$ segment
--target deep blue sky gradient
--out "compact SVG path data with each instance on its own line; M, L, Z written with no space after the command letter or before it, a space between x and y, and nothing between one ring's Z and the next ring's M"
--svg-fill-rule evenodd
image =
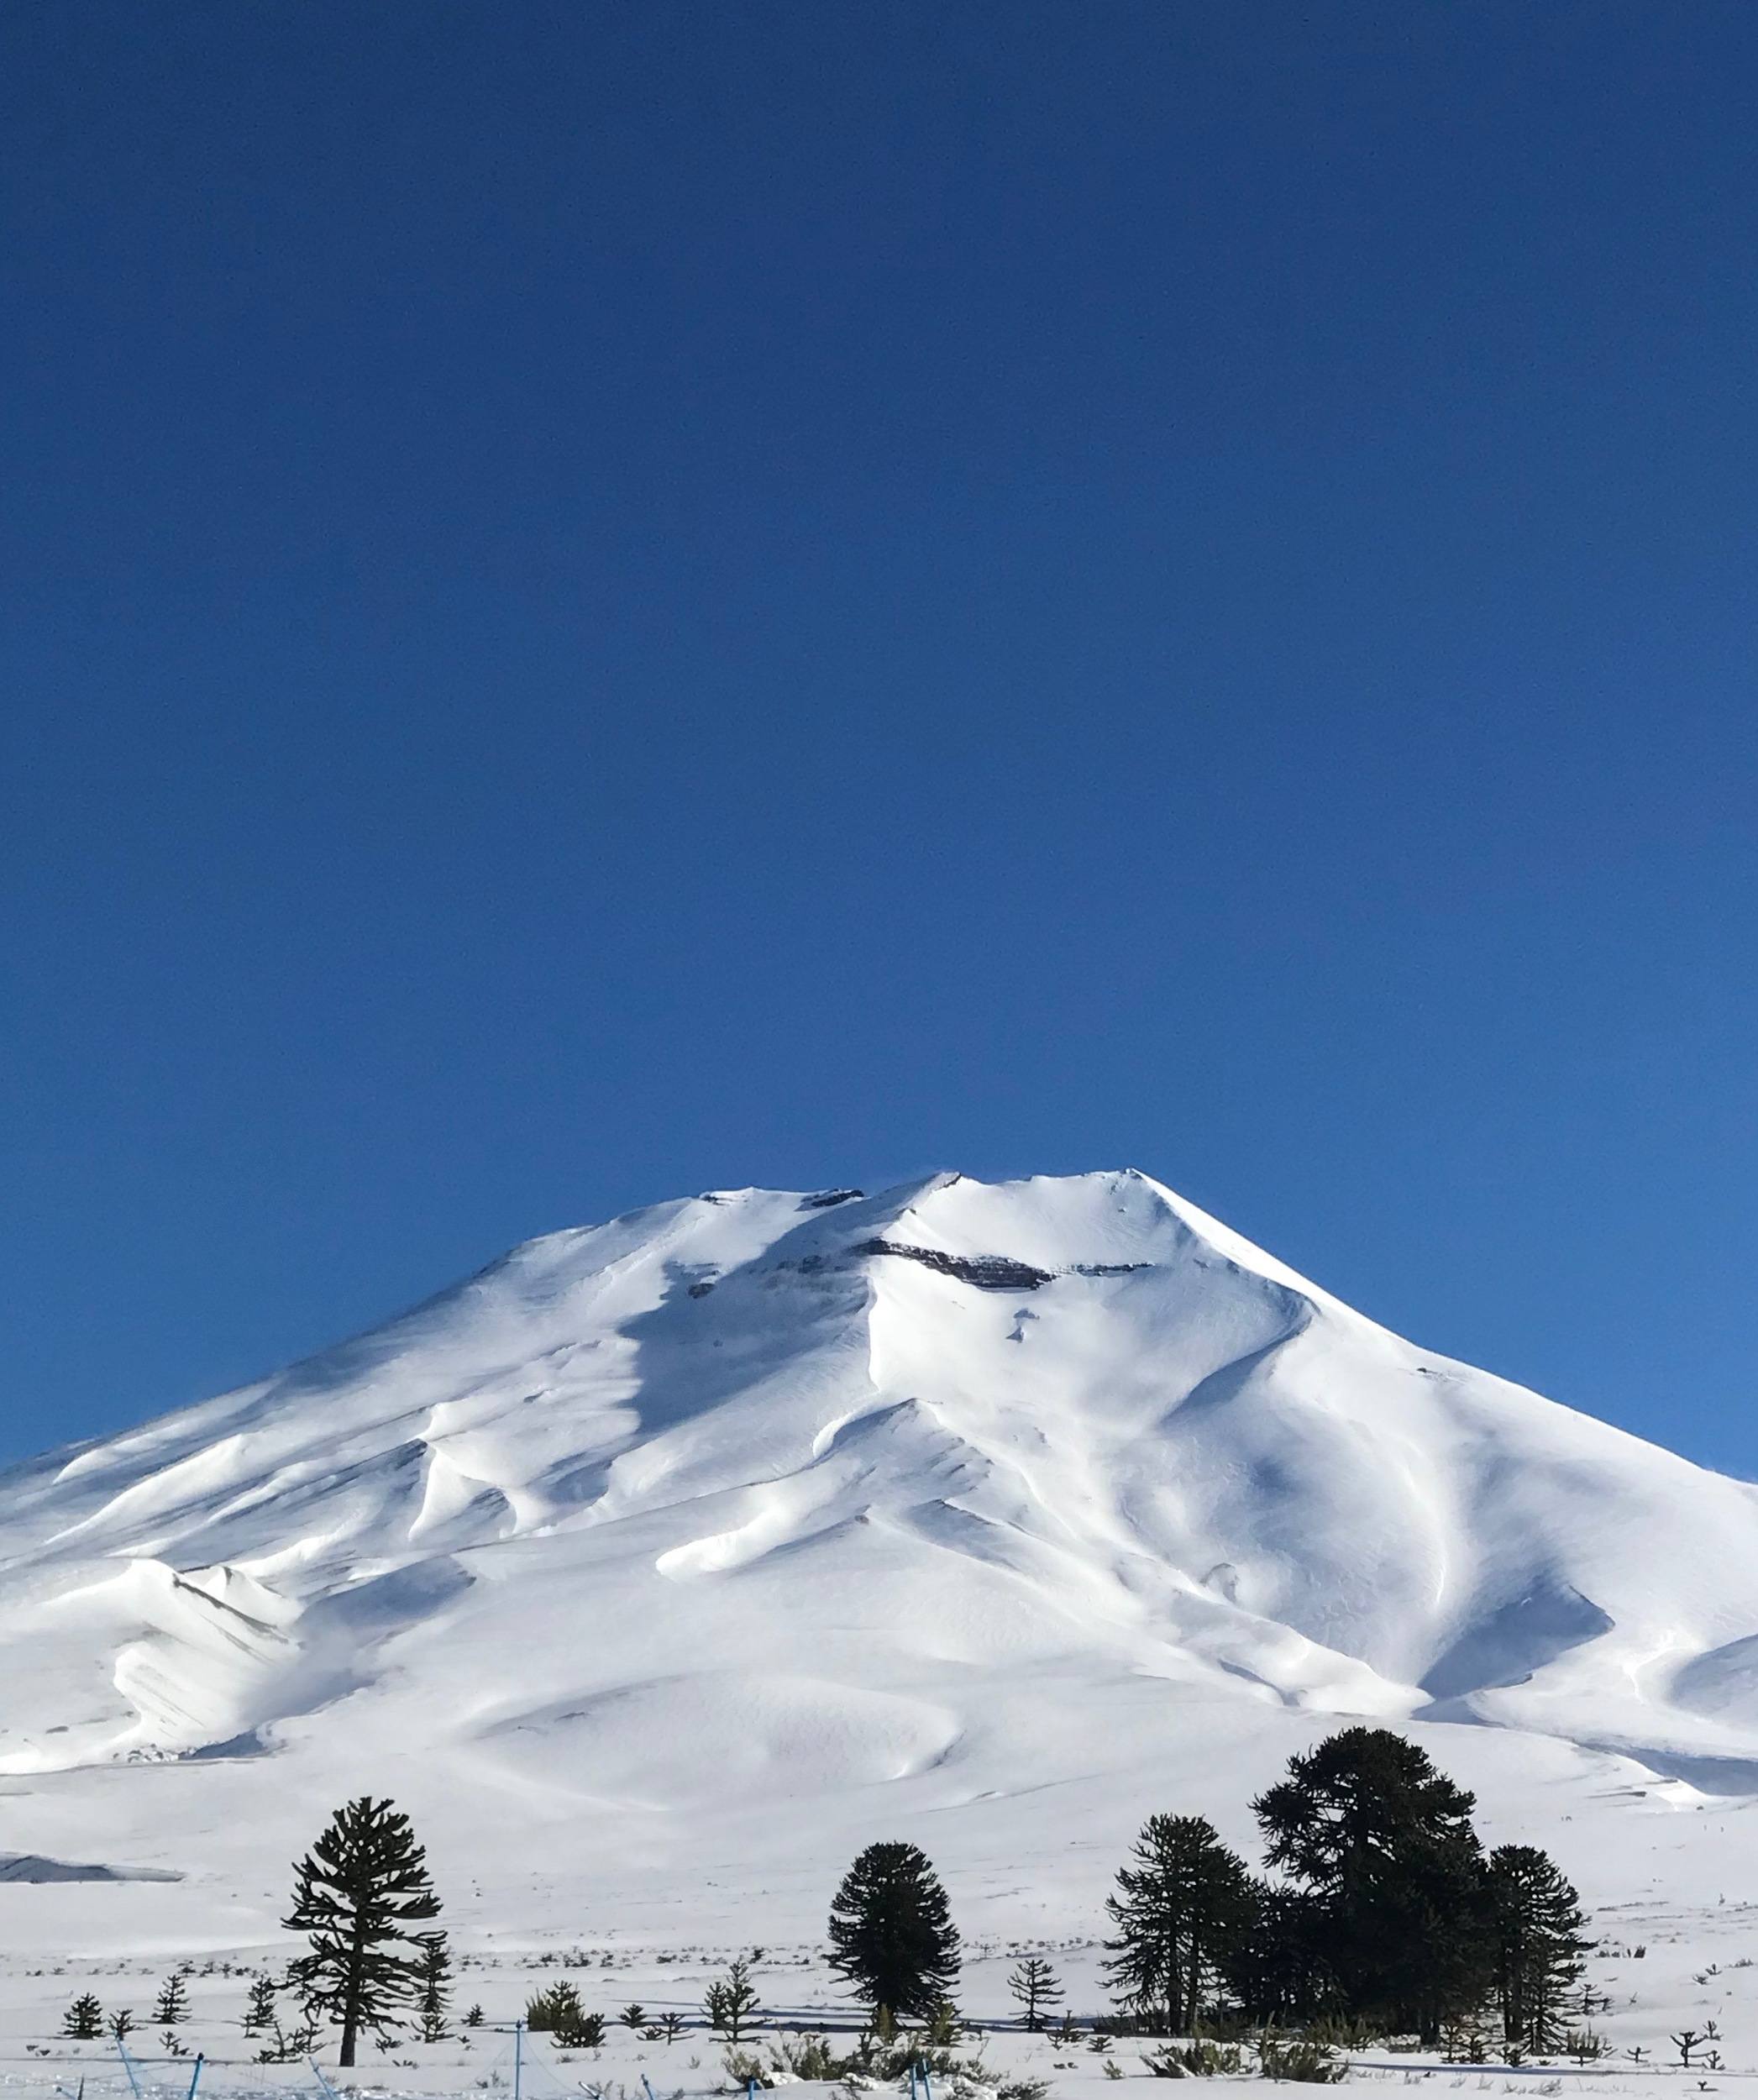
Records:
M1758 1261L1758 719L1754 703L1758 303L1758 8L1738 3L1217 7L1196 0L761 4L85 0L8 8L0 24L0 1448L21 1452L200 1397L370 1322L532 1234L710 1185L880 1181L942 1163L986 1175L1138 1163L1397 1328L1729 1468L1758 1473L1751 1318Z

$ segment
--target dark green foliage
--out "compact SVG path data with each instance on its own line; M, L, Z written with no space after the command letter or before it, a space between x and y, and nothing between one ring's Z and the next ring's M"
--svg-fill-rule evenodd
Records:
M1048 1961L1039 1956L1026 1956L1006 1977L1008 1989L1021 2008L1024 2025L1029 2032L1038 2032L1045 2024L1045 2013L1060 2002L1063 1994L1063 1987Z
M95 1994L87 1992L76 1997L70 2005L64 2017L62 2036L68 2039L96 2040L102 2036L103 2014L101 2003Z
M1241 2069L1241 2053L1239 2047L1200 2038L1181 2043L1170 2043L1159 2050L1144 2054L1143 2063L1152 2075L1162 2077L1236 2076Z
M176 2027L186 2021L188 2013L187 1989L184 1972L180 1971L172 1972L162 1987L155 2001L152 2016L155 2024L168 2029Z
M473 2003L465 2013L464 2024L467 2028L475 2029L482 2026L484 2020L484 2012L480 2003Z
M123 2040L134 2029L136 2024L131 2008L123 2008L111 2015L108 2022L108 2030L113 2038L119 2041Z
M418 2008L420 2036L424 2042L435 2043L445 2039L453 1983L451 1958L448 1935L441 1931L421 1935L417 1942L421 1988Z
M1260 2024L1288 2024L1323 2018L1339 2000L1325 1949L1325 1913L1321 1902L1304 1890L1254 1878L1248 1883L1246 1918L1224 1956L1226 1984L1240 2007Z
M829 1922L830 1966L869 2008L882 2032L902 2019L931 2018L956 1979L959 1966L959 1939L950 1919L947 1896L929 1861L916 1845L901 1842L879 1842L865 1848L848 1870L833 1899Z
M1345 2076L1347 2064L1323 2045L1305 2039L1284 2041L1266 2036L1257 2045L1259 2076L1272 2081L1327 2083L1340 2082Z
M585 2010L575 1985L560 1981L530 1999L525 2011L526 2025L533 2032L548 2032L558 2046L566 2049L596 2049L603 2044L606 2023L604 2014Z
M351 2068L363 2027L381 2034L420 1998L422 1987L419 1926L438 1915L440 1905L408 1819L389 1802L362 1795L338 1811L307 1857L296 1863L293 1907L284 1924L308 1936L312 1950L292 1963L288 1974L312 2010L340 2024L338 2064Z
M926 2049L930 2051L950 2049L958 2040L962 2031L962 2024L956 2007L949 1998L942 1996L936 2003L924 2024L922 2038Z
M799 2081L827 2083L837 2082L847 2077L852 2059L839 2056L826 2037L815 2034L793 2040L784 2034L770 2044L769 2060L772 2072L785 2071Z
M1144 1826L1106 1906L1119 1934L1108 1944L1107 1972L1117 1997L1146 2018L1157 2019L1173 2034L1193 2033L1203 2007L1224 1974L1252 1911L1250 1888L1243 1864L1204 1818L1155 1814Z
M1436 1771L1423 1750L1390 1730L1357 1726L1341 1732L1290 1762L1288 1777L1254 1803L1272 1864L1289 1872L1318 1904L1321 1943L1342 2011L1380 2017L1394 2030L1414 2029L1430 2045L1437 2040L1443 2019L1482 2000L1493 1967L1488 1884L1480 1849L1470 1818L1474 1798Z
M741 2041L759 2008L759 1996L750 1981L750 1963L743 1956L732 1961L724 1976L710 1984L704 2000L704 2012L711 2029L735 2045Z
M638 2030L645 2026L647 2020L645 2008L638 2003L633 2003L625 2008L620 2016L623 2024L632 2030Z
M576 1988L572 1983L561 1980L532 1997L525 2008L524 2019L527 2028L533 2033L556 2032L580 2017L584 2010Z
M1583 1921L1576 1892L1546 1854L1535 1847L1509 1845L1491 1854L1488 1868L1494 1939L1496 1987L1505 2036L1509 2045L1532 2055L1552 2055L1562 2047L1566 2029L1564 1995L1581 1974L1586 1943L1581 1933Z

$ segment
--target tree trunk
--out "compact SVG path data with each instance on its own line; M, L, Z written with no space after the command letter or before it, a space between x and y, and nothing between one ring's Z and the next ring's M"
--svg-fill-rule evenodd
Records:
M356 2043L361 2007L365 1945L363 1930L357 1921L350 1956L343 2012L342 2036L338 2056L338 2068L354 2067Z

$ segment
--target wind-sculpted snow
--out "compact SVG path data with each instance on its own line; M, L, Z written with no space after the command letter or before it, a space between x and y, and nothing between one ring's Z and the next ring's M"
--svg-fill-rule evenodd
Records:
M7 1475L0 1547L1 1773L26 1782L45 1853L76 1845L57 1819L104 1813L106 1857L139 1811L166 1867L203 1845L205 1788L239 1817L369 1786L471 1804L477 1823L580 1820L629 1858L712 1806L779 1832L809 1798L869 1832L924 1813L981 1820L996 1802L1154 1767L1175 1746L1345 1715L1498 1725L1636 1761L1703 1792L1744 1790L1758 1767L1758 1505L1752 1491L1502 1381L1404 1344L1136 1173L989 1185L947 1175L884 1193L724 1191L536 1241L377 1331L237 1393Z

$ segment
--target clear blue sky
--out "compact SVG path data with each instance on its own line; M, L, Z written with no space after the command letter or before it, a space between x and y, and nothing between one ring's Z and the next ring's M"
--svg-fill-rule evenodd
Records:
M45 3L0 21L5 325L0 333L2 1392L8 1452L114 1427L244 1378L377 1319L529 1235L701 1187L1141 1165L1399 1330L1737 1471L1758 1473L1750 1334L1758 1249L1758 726L1754 690L1758 461L1758 8L1745 1L1219 7L1204 0L756 1Z

